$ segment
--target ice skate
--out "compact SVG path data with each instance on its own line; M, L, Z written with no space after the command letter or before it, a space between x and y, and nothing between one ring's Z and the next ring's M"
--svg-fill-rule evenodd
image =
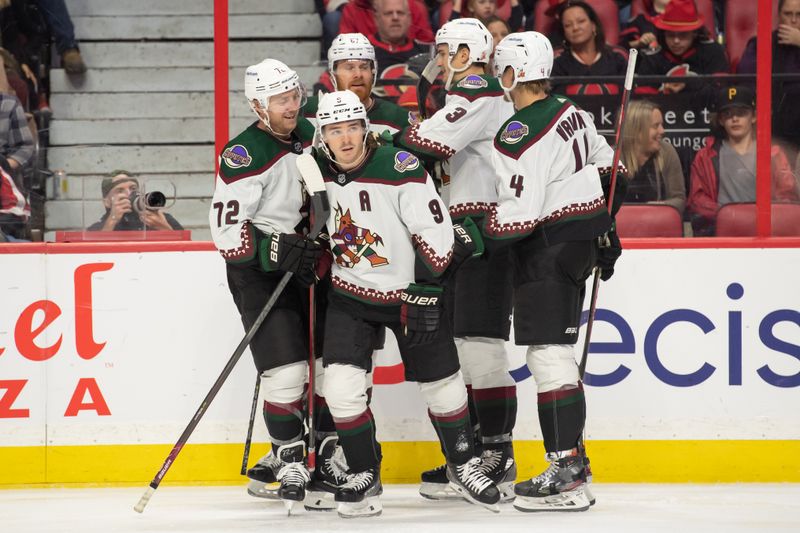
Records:
M448 464L447 473L451 488L457 492L468 501L482 506L494 512L499 512L500 493L495 484L486 475L481 472L481 461L479 457L474 457L465 463L460 465Z
M485 447L481 456L481 472L494 482L501 494L500 502L505 502L512 501L515 497L514 488L514 484L517 474L517 467L514 458L512 443L504 443L490 447Z
M550 511L573 512L588 510L591 504L586 489L586 471L583 455L576 449L546 454L546 458L550 463L547 469L541 474L527 481L518 484L513 488L516 495L514 503L515 509L525 512L546 512Z
M450 485L447 475L447 467L443 464L433 469L425 471L421 474L421 484L419 490L420 495L427 499L436 500L459 500L463 497L455 491Z
M304 500L306 495L306 489L311 480L310 475L303 461L305 449L305 445L302 441L282 446L278 450L278 456L284 464L279 471L277 476L280 486L277 491L277 494L284 503L287 509L288 514L290 514L295 504Z
M336 509L336 504L334 497L339 487L345 483L348 469L343 450L338 444L338 436L330 436L323 440L317 456L317 467L315 471L304 502L305 509L311 511L326 511Z
M348 474L346 482L340 486L335 495L335 500L337 504L337 511L340 517L345 518L371 517L380 515L382 511L380 496L382 492L382 486L380 478L380 465L362 472Z
M270 452L259 460L252 468L248 469L246 474L249 480L247 491L251 496L268 499L279 500L277 493L279 485L277 481L277 475L283 464L270 449Z

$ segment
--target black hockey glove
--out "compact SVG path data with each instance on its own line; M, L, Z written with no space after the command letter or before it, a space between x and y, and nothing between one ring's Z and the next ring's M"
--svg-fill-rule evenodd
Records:
M279 271L290 271L294 273L294 277L302 286L309 286L316 281L315 270L316 263L324 251L320 244L297 234L279 233L273 233L266 239L262 240L259 244L259 254L261 266L266 272Z
M411 283L402 295L401 315L400 319L403 332L409 346L431 343L437 335L444 302L444 291L442 287L437 285L424 285Z
M454 238L453 255L450 263L443 277L448 278L452 277L464 262L473 257L480 257L484 252L484 242L479 228L469 216L461 223L453 223Z
M601 280L606 281L612 277L614 273L614 267L615 263L622 253L622 247L614 225L605 235L597 238L598 251L596 264L601 270L600 276Z

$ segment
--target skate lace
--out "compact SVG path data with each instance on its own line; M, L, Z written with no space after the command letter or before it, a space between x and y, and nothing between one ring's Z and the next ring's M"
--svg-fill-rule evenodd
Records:
M268 468L276 471L280 469L282 465L281 461L274 453L270 452L259 460L257 464Z
M497 468L501 462L503 454L501 450L487 450L489 449L483 451L480 459L481 463L479 469L484 474L488 474Z
M343 450L340 446L337 446L331 457L325 459L325 464L326 468L330 474L336 481L338 483L343 482L347 480L347 465Z
M543 472L530 480L536 484L546 484L556 476L559 470L559 466L555 462L551 462L547 469Z
M310 474L303 464L298 462L284 464L280 469L277 475L277 479L281 482L282 485L291 485L304 486L311 481Z
M458 476L462 483L473 492L480 493L488 487L492 485L492 481L481 471L481 459L475 456L466 463L457 467Z
M361 472L347 475L347 482L340 488L348 488L360 492L367 488L372 482L374 477L372 471Z

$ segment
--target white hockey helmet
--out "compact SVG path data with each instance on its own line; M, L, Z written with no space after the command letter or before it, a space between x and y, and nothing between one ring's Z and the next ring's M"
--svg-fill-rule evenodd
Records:
M469 63L488 63L492 53L493 39L491 34L481 21L474 18L458 18L443 25L436 33L435 42L436 46L447 45L450 59L454 56L461 45L467 46L469 50Z
M369 120L365 106L356 94L348 90L322 94L319 100L316 116L315 146L319 141L322 149L331 160L337 162L324 141L323 131L325 126L353 120L363 120L365 133L363 142L365 146L369 124Z
M297 73L282 62L274 59L266 59L259 63L246 68L244 86L245 96L252 111L258 115L253 104L253 100L257 101L264 110L268 109L270 97L295 89L299 92L301 97L300 106L304 105L306 96L305 90ZM262 120L269 129L268 117L266 121Z
M372 62L373 72L373 86L376 84L378 67L374 48L367 38L362 33L346 33L337 35L328 51L328 68L334 88L338 90L335 73L336 62L343 60L367 60Z
M549 40L543 34L533 31L508 34L497 46L494 55L494 75L500 79L508 67L513 68L514 78L511 87L502 87L507 92L512 90L518 82L524 82L549 79L553 65L553 50Z

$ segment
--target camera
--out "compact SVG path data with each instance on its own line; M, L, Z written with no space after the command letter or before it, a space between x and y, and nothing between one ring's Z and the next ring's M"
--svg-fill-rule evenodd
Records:
M159 191L154 191L146 193L142 193L138 191L133 191L129 197L133 211L138 214L140 214L147 210L154 211L164 208L166 204L166 198L165 194Z

